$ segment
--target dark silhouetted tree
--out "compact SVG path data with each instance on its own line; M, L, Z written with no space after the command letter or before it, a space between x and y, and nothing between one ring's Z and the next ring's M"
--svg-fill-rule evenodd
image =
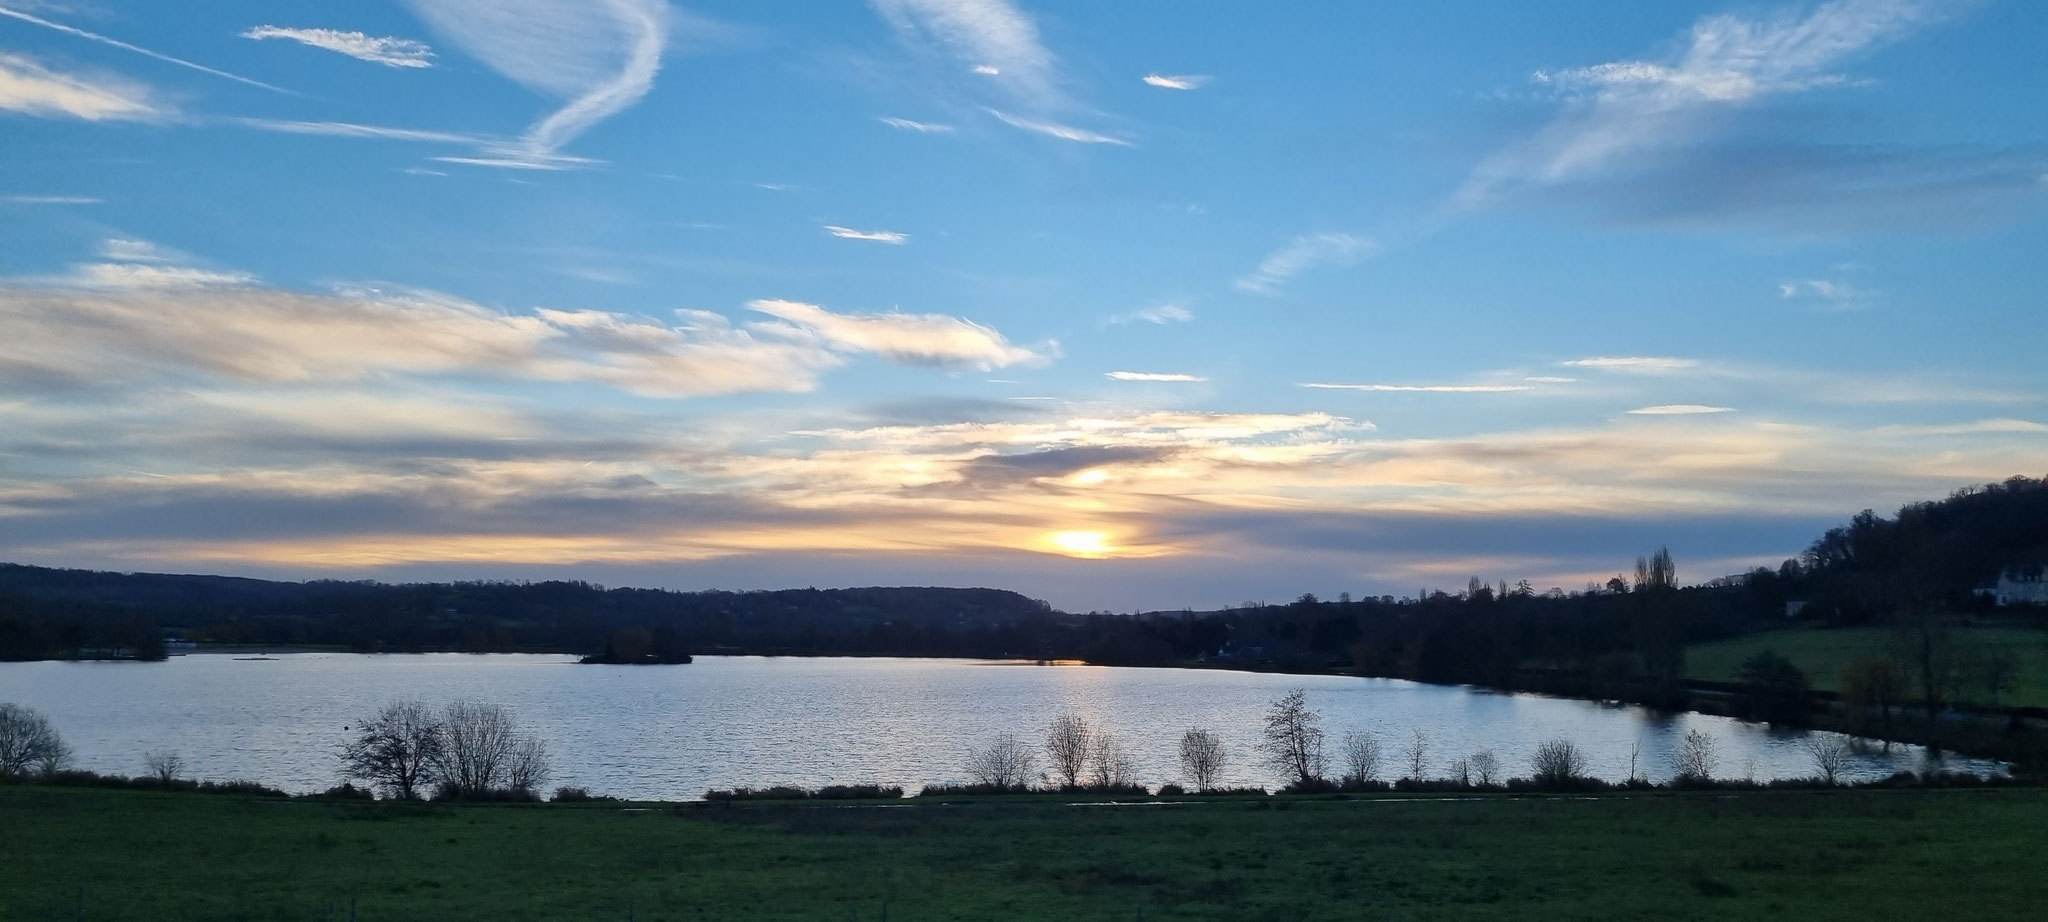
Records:
M1291 784L1313 785L1322 779L1326 766L1321 714L1308 706L1304 689L1296 688L1272 703L1266 715L1262 742L1258 745L1267 766Z

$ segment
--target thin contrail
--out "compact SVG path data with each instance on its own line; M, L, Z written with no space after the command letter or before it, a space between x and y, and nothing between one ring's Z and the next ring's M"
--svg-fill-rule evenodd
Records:
M147 49L113 38L37 17L33 15L5 7L0 7L0 15L41 26L143 55L155 59L245 84L289 95L300 95L292 91L273 85Z

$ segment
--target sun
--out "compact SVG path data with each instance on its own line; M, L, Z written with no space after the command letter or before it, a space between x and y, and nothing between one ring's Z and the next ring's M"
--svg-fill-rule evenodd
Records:
M1052 536L1052 543L1061 552L1076 557L1096 557L1105 556L1113 550L1108 543L1108 536L1103 532L1078 530L1057 532Z

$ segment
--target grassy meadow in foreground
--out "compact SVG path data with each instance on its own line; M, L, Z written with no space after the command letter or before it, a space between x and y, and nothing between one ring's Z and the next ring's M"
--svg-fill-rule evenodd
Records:
M703 805L393 806L27 786L0 788L0 919L349 919L429 919L881 919L961 919L1282 919L1775 918L2028 917L2047 900L2048 794L2037 789L1820 791L1434 799L1249 798L1166 805L1086 806L1040 797L894 805Z
M1806 674L1814 690L1836 691L1843 668L1858 660L1882 656L1892 640L1892 630L1883 627L1791 629L1763 632L1686 647L1686 675L1693 679L1726 682L1736 682L1742 662L1767 649L1786 657ZM2000 649L2012 655L2016 667L2011 688L1999 705L2048 707L2048 631L2027 628L1971 627L1955 630L1955 641L1963 648ZM1990 704L1985 690L1972 681L1965 681L1959 691L1964 702Z

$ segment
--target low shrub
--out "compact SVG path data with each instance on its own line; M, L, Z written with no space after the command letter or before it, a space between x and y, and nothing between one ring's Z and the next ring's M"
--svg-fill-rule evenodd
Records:
M1542 780L1527 778L1511 778L1506 783L1506 789L1511 792L1524 793L1584 793L1610 790L1616 786L1602 779L1584 776L1573 776Z
M1172 783L1163 783L1156 792L1157 796L1168 797L1184 796L1187 792L1180 785Z
M917 796L922 797L957 796L1010 795L1028 794L1039 792L1028 785L966 784L941 784L924 785Z
M811 792L810 796L816 799L901 799L904 795L904 790L901 786L866 783L847 785L828 785Z
M1201 790L1194 792L1199 796L1265 796L1269 793L1263 787L1247 786L1232 787L1228 786L1220 786Z
M319 799L350 801L372 801L376 799L374 792L367 788L359 788L345 781L343 784L330 788L320 794L314 796Z
M761 800L800 800L809 798L810 792L800 787L778 785L764 788L737 787L729 790L708 790L705 795L706 801L719 802Z
M616 797L594 794L587 788L571 786L561 786L556 789L550 798L551 802L560 803L605 802L618 801Z
M448 802L452 801L502 803L539 803L541 799L537 793L529 789L517 788L493 788L482 790L464 790L452 784L443 783L435 789L432 799L437 802Z

